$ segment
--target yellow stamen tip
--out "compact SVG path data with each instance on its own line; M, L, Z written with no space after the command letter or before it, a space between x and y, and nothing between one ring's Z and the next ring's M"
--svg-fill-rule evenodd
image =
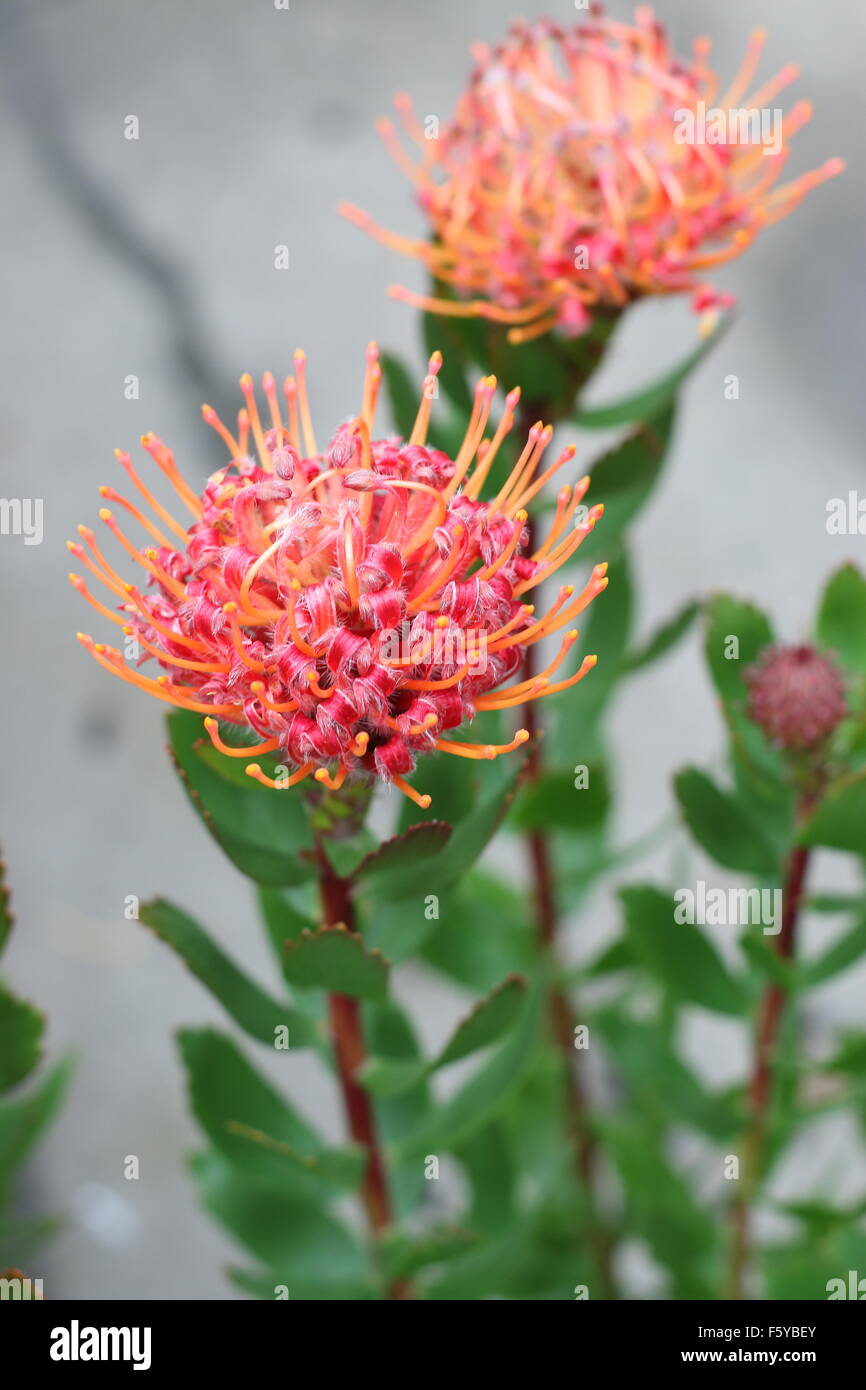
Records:
M517 731L514 741L518 744L523 744L529 740L530 736L529 730L522 729Z
M102 508L98 514L100 519L104 522L110 522L113 518L113 514L108 508Z
M217 728L217 720L214 718L209 716L204 718L204 727L209 730Z
M245 769L246 775L256 778L261 774L261 769L259 764L255 763L251 763L246 765Z
M432 797L428 794L424 794L419 797L418 804L423 809L427 809L431 805Z
M319 768L315 771L314 776L315 780L321 783L327 780L329 775L326 768Z

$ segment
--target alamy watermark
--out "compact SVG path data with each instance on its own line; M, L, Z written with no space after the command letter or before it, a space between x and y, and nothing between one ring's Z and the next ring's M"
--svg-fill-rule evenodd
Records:
M0 536L14 535L23 537L25 545L38 545L42 543L43 535L43 498L0 498Z
M740 926L761 925L764 935L778 935L782 924L782 889L717 888L708 887L704 880L698 880L694 888L678 888L674 894L674 921L679 925Z
M781 108L729 108L708 107L705 101L699 99L694 107L683 107L674 111L674 141L679 144L725 146L738 145L755 147L762 146L764 155L778 155L782 150L784 113Z

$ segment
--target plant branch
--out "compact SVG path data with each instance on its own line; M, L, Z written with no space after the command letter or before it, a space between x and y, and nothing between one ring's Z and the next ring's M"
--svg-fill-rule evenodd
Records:
M755 1053L748 1099L748 1126L745 1138L743 1183L731 1210L731 1240L729 1297L735 1301L743 1298L750 1253L750 1209L759 1185L767 1130L774 1089L774 1063L780 1025L787 999L787 992L783 985L774 981L766 986L760 1005L755 1036ZM775 949L781 961L790 962L795 959L797 927L809 862L809 848L796 846L789 852L785 878L781 929L775 940ZM814 803L814 794L801 801L799 820L807 817Z
M589 1117L589 1101L574 1045L575 1031L573 1007L565 990L554 981L559 915L556 887L556 872L548 837L541 828L527 831L525 838L529 855L538 945L551 977L548 993L548 1011L554 1041L561 1053L566 1082L568 1127L578 1176L587 1201L589 1216L589 1240L604 1299L618 1298L612 1271L612 1241L599 1212L597 1149ZM525 707L523 723L530 735L527 762L527 782L539 781L544 771L541 744L542 730L537 701L529 701ZM522 408L520 436L525 435L534 419L544 418L544 408L527 401ZM535 673L535 647L530 645L525 652L523 678L531 679ZM530 553L533 548L533 528L530 520Z
M360 1009L357 998L332 992L329 996L329 1026L347 1123L353 1141L365 1150L366 1164L360 1195L372 1234L377 1238L392 1225L392 1213L384 1163L377 1135L373 1106L370 1096L357 1079L358 1072L366 1058ZM357 930L349 880L338 877L321 851L320 856L320 890L325 923L332 926L340 923L353 932ZM408 1285L402 1279L389 1285L388 1296L393 1299L404 1299L410 1296Z

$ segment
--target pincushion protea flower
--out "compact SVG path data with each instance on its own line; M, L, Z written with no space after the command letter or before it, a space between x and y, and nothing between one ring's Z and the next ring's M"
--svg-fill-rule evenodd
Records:
M600 564L579 595L565 585L548 613L538 618L525 596L570 560L603 511L581 506L589 479L560 489L552 527L542 545L529 544L526 506L575 451L571 445L542 473L538 468L553 431L537 422L505 484L490 501L479 495L514 418L520 389L509 392L499 427L484 438L497 382L490 376L479 381L464 441L454 460L425 443L441 355L432 356L410 440L370 438L381 373L376 345L369 345L361 414L339 429L324 455L316 446L306 390L304 353L295 353L296 376L285 381L283 408L272 375L262 378L270 422L261 419L250 376L240 378L245 401L234 436L208 405L202 413L226 443L231 461L210 478L200 497L182 479L170 450L152 433L142 438L145 450L173 486L192 522L184 526L152 495L125 452L116 455L152 517L106 486L102 497L122 508L148 536L142 547L129 540L109 508L99 515L128 557L147 574L147 592L119 577L87 527L69 550L116 601L116 611L93 596L79 573L70 581L95 609L138 642L139 664L153 658L163 670L154 680L128 664L119 650L78 634L87 651L109 672L175 706L203 713L212 743L228 757L275 754L278 776L268 777L254 761L246 773L271 787L288 787L311 775L334 790L352 773L390 781L423 807L431 801L406 782L419 754L436 750L472 758L494 758L527 740L523 729L506 745L480 745L443 738L484 710L505 710L574 685L596 664L591 655L566 679L552 680L578 635L571 622L608 583ZM559 653L542 674L512 683L528 647L566 628ZM218 720L256 731L258 746L228 747L219 733Z
M613 312L640 295L693 292L696 310L732 302L703 283L703 272L738 255L763 228L788 214L812 188L843 169L839 159L778 187L793 135L811 116L809 104L799 101L785 118L773 147L754 139L754 117L780 119L782 113L767 106L798 74L790 64L746 99L765 40L763 30L752 34L741 69L724 95L708 64L710 40L697 39L691 64L676 60L665 31L649 7L641 6L632 26L606 19L597 6L583 23L566 30L548 21L514 24L505 43L474 46L475 67L451 122L434 139L422 128L405 93L394 101L407 136L421 151L417 160L407 155L391 122L380 121L380 130L396 160L412 180L431 227L430 241L400 237L375 225L366 213L346 204L343 213L391 247L420 260L456 297L437 298L394 287L394 296L442 314L478 316L510 325L511 341L529 340L556 327L574 336L589 327L595 306Z
M823 743L837 728L846 715L845 685L841 672L831 659L807 644L765 648L754 665L744 673L749 690L748 714L763 730L771 741L784 749L805 751Z

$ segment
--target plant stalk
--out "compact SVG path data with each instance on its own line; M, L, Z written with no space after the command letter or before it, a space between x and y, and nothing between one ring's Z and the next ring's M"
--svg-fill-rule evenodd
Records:
M599 1211L597 1147L589 1119L589 1101L574 1042L575 1038L574 1006L565 990L554 982L559 921L555 868L548 838L542 829L527 831L526 842L529 856L538 947L546 963L551 981L547 995L548 1014L555 1043L561 1053L567 1089L566 1097L568 1128L578 1175L588 1206L590 1246L603 1297L609 1300L618 1298L612 1267L612 1240ZM541 743L543 730L538 711L539 701L529 701L522 712L524 726L530 734L527 759L527 782L538 782L544 771ZM535 420L547 418L544 405L529 401L521 404L519 438L524 438ZM522 677L529 680L536 674L535 647L531 646L525 652ZM530 536L528 553L534 549L534 529L531 519L528 524Z
M370 1095L356 1078L366 1058L360 1007L357 998L333 992L329 996L329 1026L348 1129L352 1139L366 1153L366 1164L359 1194L366 1213L369 1228L374 1237L379 1237L393 1224L393 1218L384 1162L377 1135L374 1111ZM320 858L320 890L325 923L331 926L342 924L352 933L357 930L349 880L337 876L322 852ZM388 1287L388 1296L392 1299L405 1299L411 1296L408 1283L398 1279Z
M745 1137L743 1182L731 1211L731 1240L729 1294L731 1301L745 1298L745 1283L750 1253L750 1209L759 1184L769 1115L774 1089L774 1061L779 1029L788 994L782 984L772 981L765 989L760 1005L755 1035L755 1053L748 1099L748 1126ZM775 949L781 961L792 962L795 958L797 929L810 855L808 847L796 846L789 853L785 877L781 930L775 940ZM798 820L802 822L809 814L815 799L814 794L802 799Z

